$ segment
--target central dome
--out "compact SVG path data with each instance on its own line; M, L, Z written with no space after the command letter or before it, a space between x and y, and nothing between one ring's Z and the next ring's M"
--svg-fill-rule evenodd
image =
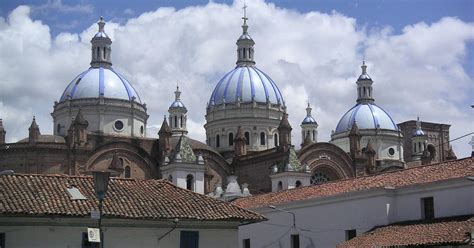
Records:
M284 105L284 101L282 95L275 82L264 72L254 66L238 66L229 72L219 81L212 94L209 101L209 106L216 106L224 103L228 104L249 102L268 103L279 105Z
M68 99L93 98L97 98L101 97L119 99L133 101L141 103L140 97L130 83L121 75L112 69L100 67L96 68L92 67L83 72L73 79L66 88L59 101L62 102Z

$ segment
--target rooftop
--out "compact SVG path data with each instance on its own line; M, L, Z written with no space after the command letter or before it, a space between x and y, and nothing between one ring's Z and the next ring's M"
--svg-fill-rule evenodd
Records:
M248 209L263 207L291 202L331 196L337 195L350 192L354 192L378 188L389 187L399 188L413 185L429 183L451 179L467 177L468 176L474 176L474 157L470 157L462 159L429 165L416 167L398 171L393 171L375 175L330 182L318 185L314 185L297 188L253 196L238 199L233 202L234 205Z
M341 244L336 247L340 248L349 247L353 248L360 247L398 247L413 246L452 245L466 244L469 240L469 234L474 226L474 216L459 216L457 217L443 218L430 221L412 221L392 224L385 226L376 228Z
M121 179L117 178L111 178L104 205L104 218L156 220L181 219L207 221L228 221L251 222L263 221L265 217L259 214L210 197L177 187L166 180ZM92 177L80 176L52 175L30 175L17 174L13 175L0 175L0 216L49 217L53 216L70 217L89 217L91 209L98 209L98 202L95 195ZM72 199L67 189L76 187L86 199Z

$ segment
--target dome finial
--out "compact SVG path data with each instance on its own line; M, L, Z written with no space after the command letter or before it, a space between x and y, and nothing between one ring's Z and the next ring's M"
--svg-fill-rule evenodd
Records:
M366 71L367 67L365 63L365 60L363 60L363 63L361 67L362 69L362 74L366 74L367 72Z
M179 85L177 83L176 90L174 93L175 93L175 101L176 101L180 100L180 96L181 92L179 89Z
M98 32L94 36L91 41L92 45L92 55L91 66L95 68L102 67L106 68L110 68L112 64L111 61L111 47L112 41L105 32L104 28L106 24L102 15L97 23L99 27Z
M247 31L248 27L247 22L248 18L247 17L246 10L248 6L246 5L245 0L244 1L243 12L244 14L242 18L244 21L243 25L242 26L243 30L243 34L247 34Z
M254 57L254 49L253 47L255 43L252 39L248 33L248 27L247 22L248 18L247 15L246 10L248 6L246 5L244 0L243 13L244 11L243 15L242 20L243 18L244 22L242 26L243 32L242 34L237 41L238 51L237 50L238 54L237 66L250 66L255 64Z
M311 109L310 104L308 100L306 111L307 113L307 117L311 117L312 107Z
M105 22L103 16L100 16L99 21L97 23L99 27L99 32L104 32L104 31Z

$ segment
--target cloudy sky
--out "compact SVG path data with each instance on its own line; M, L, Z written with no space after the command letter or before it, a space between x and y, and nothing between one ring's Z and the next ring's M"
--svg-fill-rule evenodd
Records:
M294 144L300 144L299 125L305 114L305 105L309 101L313 107L313 113L319 124L319 141L328 141L340 117L355 104L356 94L355 80L360 73L360 66L363 59L367 61L369 74L375 82L373 86L376 103L390 113L397 123L415 119L418 115L424 121L451 124L451 140L474 131L474 110L470 107L474 101L474 1L420 1L308 1L279 1L247 0L250 33L256 43L255 54L257 66L271 76L277 83L285 98L293 128ZM78 74L88 68L90 60L90 39L97 30L96 21L101 14L107 20L106 31L113 40L112 62L115 68L130 80L148 106L149 122L148 136L155 137L162 119L174 97L173 92L177 83L181 86L183 102L188 106L190 137L205 141L203 127L206 102L219 79L235 66L236 54L235 42L241 32L242 1L152 1L101 1L97 4L90 0L70 1L17 1L5 0L0 6L0 114L7 132L7 141L13 142L25 137L33 115L37 117L42 134L53 133L51 112L54 101L60 97L67 84ZM451 142L459 158L470 155L471 147L467 144L473 135Z

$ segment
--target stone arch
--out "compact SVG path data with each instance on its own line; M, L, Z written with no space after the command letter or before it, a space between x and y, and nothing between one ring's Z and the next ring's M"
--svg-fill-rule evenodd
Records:
M130 166L132 177L135 178L141 178L150 179L159 177L159 173L156 166L156 163L152 157L145 151L141 148L132 144L124 142L110 142L96 148L85 164L85 171L100 170L104 170L108 168L112 158L115 154L127 161L127 165Z
M226 179L231 173L230 167L223 157L219 154L212 150L208 149L204 149L200 148L201 149L194 149L194 154L201 154L205 160L205 188L204 190L206 194L210 192L214 191L216 185L219 184L223 185Z
M319 142L307 146L301 149L299 153L298 152L298 157L302 164L307 164L310 168L313 174L319 171L326 173L331 180L336 180L350 178L355 176L355 173L352 160L346 152L337 146L333 144L325 142Z

